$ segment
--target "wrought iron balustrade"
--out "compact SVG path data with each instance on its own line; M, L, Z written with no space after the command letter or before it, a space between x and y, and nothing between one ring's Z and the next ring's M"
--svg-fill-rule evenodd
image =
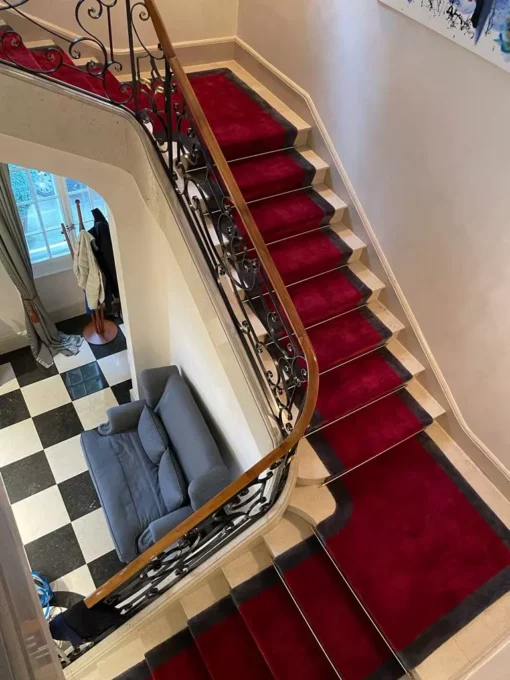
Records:
M278 425L282 443L237 480L86 599L89 608L103 601L116 607L127 620L269 511L277 500L287 478L290 461L312 418L318 389L317 360L303 326L182 67L178 59L153 0L77 0L74 12L78 37L71 39L60 32L50 31L29 14L29 5L36 9L36 0L0 0L0 18L6 25L0 27L0 62L54 81L121 108L137 119L150 139L184 211L202 255L210 271L267 400L267 415ZM51 38L55 44L37 48L36 56L27 49L19 32L9 26L11 21L39 27L42 37ZM115 28L122 19L126 28L126 47L116 48L114 42ZM153 44L148 44L146 36L152 20L155 29ZM82 654L86 647L75 650L70 659Z

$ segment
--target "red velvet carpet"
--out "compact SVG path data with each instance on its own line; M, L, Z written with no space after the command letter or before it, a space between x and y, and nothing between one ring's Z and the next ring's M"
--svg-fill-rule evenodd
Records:
M252 201L303 188L310 186L316 170L303 156L293 149L286 150L236 161L231 164L231 169L246 201Z
M276 562L282 571L287 584L330 659L342 678L350 680L362 680L375 676L376 672L384 670L384 680L399 679L402 675L402 668L394 658L390 650L364 613L316 538L311 538L278 558Z
M335 560L392 645L411 668L508 590L510 558L508 531L453 468L444 456L424 433L401 444L364 466L358 468L328 487L337 499L337 514L319 526L319 530Z
M153 680L170 680L174 678L180 678L187 680L211 680L197 647L189 630L185 630L163 643L146 654L147 664L152 673Z
M337 677L323 655L319 646L274 570L268 569L236 589L233 595L245 623L265 658L274 676L280 680L329 680Z
M331 371L321 375L318 397L313 425L316 427L336 420L398 389L411 379L411 375L387 349L383 348L363 356L357 360L345 364Z
M220 69L203 73L190 74L190 80L213 130L227 159L230 160L277 150L293 146L298 131L276 111L256 95L254 91L246 87L229 69Z
M188 622L189 627L194 637L198 648L211 677L215 680L237 680L241 678L248 680L269 680L273 677L255 641L251 636L232 598L226 598ZM228 658L228 665L224 662Z

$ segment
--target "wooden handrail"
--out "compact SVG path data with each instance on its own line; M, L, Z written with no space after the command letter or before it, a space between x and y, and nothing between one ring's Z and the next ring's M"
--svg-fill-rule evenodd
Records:
M257 252L258 257L275 291L281 305L300 344L307 362L308 382L306 395L301 414L292 433L277 447L192 515L112 577L85 600L85 604L90 608L114 592L148 565L150 561L219 509L230 499L235 496L273 464L290 452L304 436L313 416L318 394L319 380L318 361L310 339L249 209L247 204L210 126L188 78L176 54L154 0L144 1L156 31L157 36L187 105L200 136L212 157L232 201Z

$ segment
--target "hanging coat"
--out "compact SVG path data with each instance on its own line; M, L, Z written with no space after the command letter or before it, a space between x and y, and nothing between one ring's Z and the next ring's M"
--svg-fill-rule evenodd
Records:
M79 287L85 290L87 303L88 307L92 310L96 309L104 302L105 294L103 276L96 259L93 249L93 237L86 230L80 230L74 260L74 272L76 276Z
M119 290L111 237L109 224L102 212L96 208L91 211L94 218L94 225L88 232L94 237L96 258L105 279L106 310L110 312L114 299L119 299Z

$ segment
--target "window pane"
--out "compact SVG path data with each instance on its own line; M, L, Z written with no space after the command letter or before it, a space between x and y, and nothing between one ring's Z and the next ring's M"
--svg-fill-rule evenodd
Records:
M70 196L71 203L71 207L73 219L73 223L78 226L79 224L77 210L75 202L76 198L80 200L82 214L84 222L91 220L91 214L90 212L91 208L89 198L89 194L88 190L84 191L81 191L77 193Z
M68 192L72 192L79 191L86 189L87 189L87 186L81 182L68 178L66 178L66 187Z
M37 197L45 197L56 196L56 188L54 183L53 176L49 173L32 169L30 173Z
M98 193L93 190L91 190L93 208L99 208L105 217L107 219L108 219L106 202L104 200Z
M36 207L34 203L31 204L18 206L18 209L20 216L24 229L25 234L37 232L41 232L41 225Z
M16 202L18 203L32 200L32 196L30 190L28 176L24 168L14 165L9 165L11 183Z
M52 230L46 231L46 235L50 248L52 258L68 255L70 252L66 242L65 238L60 229L56 229Z
M39 262L48 259L48 253L42 233L38 234L27 234L26 238L30 254L30 258L32 262Z
M44 228L46 230L58 227L61 228L61 224L64 220L61 209L59 199L50 199L48 200L41 200L39 203L39 207Z

